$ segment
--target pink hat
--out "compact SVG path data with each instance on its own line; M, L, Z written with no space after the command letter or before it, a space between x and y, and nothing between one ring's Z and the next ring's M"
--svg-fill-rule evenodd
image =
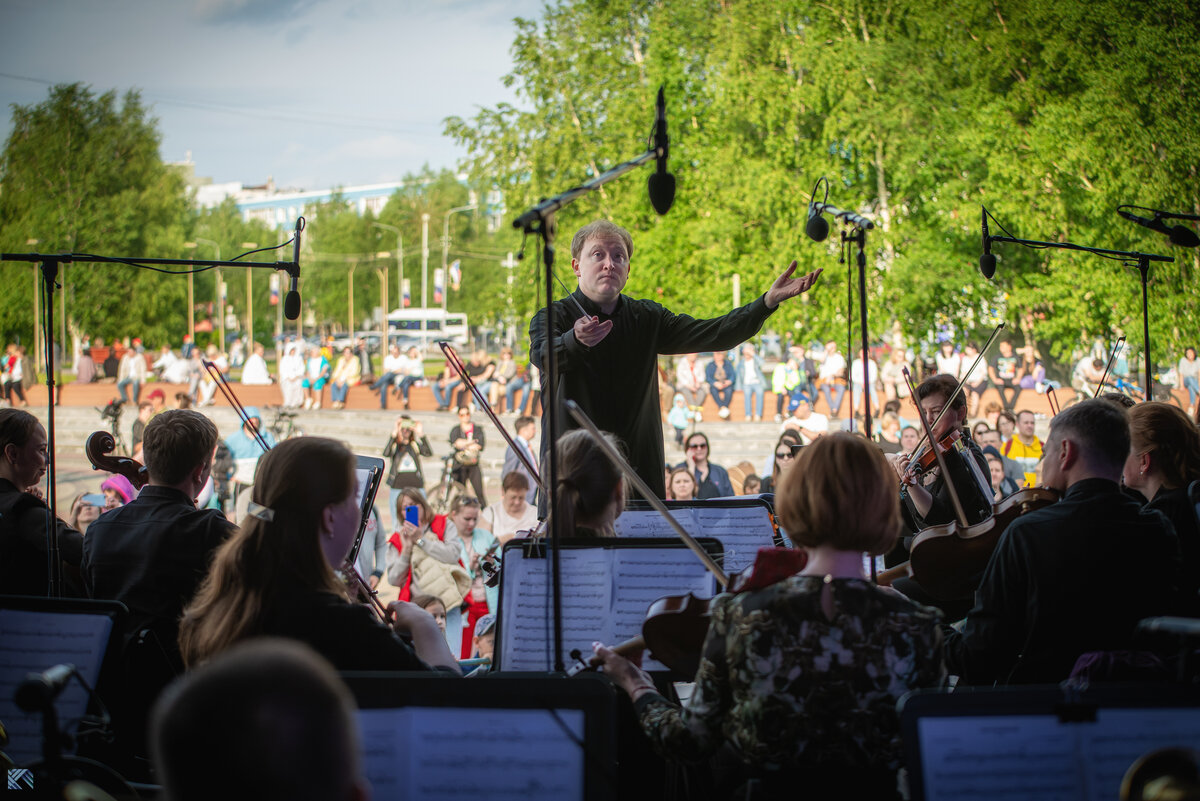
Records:
M115 474L108 477L101 485L102 490L112 489L120 495L123 503L127 504L137 497L137 492L130 481L122 475Z

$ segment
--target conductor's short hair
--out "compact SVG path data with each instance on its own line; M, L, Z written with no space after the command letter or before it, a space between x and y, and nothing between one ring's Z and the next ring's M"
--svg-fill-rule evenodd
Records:
M297 641L261 637L238 645L177 680L162 694L151 716L151 738L154 763L168 801L199 801L203 799L317 801L354 798L363 785L354 701L332 666L309 647Z

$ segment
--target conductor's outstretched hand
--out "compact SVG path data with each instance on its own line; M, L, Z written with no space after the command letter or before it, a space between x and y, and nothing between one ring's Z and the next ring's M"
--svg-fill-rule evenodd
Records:
M819 269L800 277L792 277L797 267L797 263L794 259L787 268L775 281L766 294L765 301L768 308L773 309L777 307L784 301L804 293L814 285L823 270Z

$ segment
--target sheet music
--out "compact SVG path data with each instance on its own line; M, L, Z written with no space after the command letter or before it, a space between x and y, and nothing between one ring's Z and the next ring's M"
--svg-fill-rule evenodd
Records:
M693 510L700 535L714 537L722 542L725 556L724 569L729 574L741 571L753 563L760 548L774 546L773 531L769 512L765 506L750 506L722 507L698 507Z
M1153 750L1168 747L1200 748L1200 711L1193 707L1178 708L1140 708L1128 709L1114 708L1097 710L1096 723L1076 726L1080 742L1081 763L1084 767L1083 783L1086 791L1081 797L1091 801L1099 801L1119 797L1121 782L1126 771L1140 757Z
M583 710L505 709L411 707L400 709L372 709L359 711L360 728L365 746L364 768L376 801L438 801L491 798L538 801L581 800L584 796L585 765L582 748L585 716Z
M553 667L551 608L549 571L551 562L548 556L512 559L511 554L504 562L502 643L500 661L505 670L549 670ZM561 550L560 561L563 579L562 613L564 657L576 648L590 654L592 642L611 637L610 611L612 604L611 557L604 548L570 548Z
M1026 716L925 717L918 724L926 801L956 801L960 799L977 799L981 801L1078 801L1078 767L1075 744L1054 715L1030 715Z
M648 609L656 600L669 595L684 595L691 592L702 598L711 598L716 592L716 579L688 548L652 549L631 548L612 550L614 596L611 616L611 639L602 641L611 644L621 643L641 634L642 625ZM643 662L644 670L665 670L666 666L646 656Z
M615 645L639 634L649 604L664 596L691 593L709 599L716 591L716 581L690 550L673 544L664 548L576 547L565 548L561 551L564 659L575 649L590 655L595 640ZM505 670L548 670L553 669L551 604L548 556L526 558L516 549L504 558L498 664ZM650 670L665 669L660 664L649 659L645 665Z
M724 570L729 574L738 572L753 563L759 548L774 546L773 532L767 507L762 505L727 506L702 505L694 507L670 508L671 514L692 537L711 537L720 540L724 548ZM636 509L623 512L614 523L616 532L619 537L677 537L676 533L657 511L650 509Z
M14 693L28 673L39 673L58 664L72 663L92 687L96 685L112 626L112 619L104 614L64 613L0 609L0 719L8 729L10 743L4 750L18 765L41 759L41 713L24 713L15 705ZM88 694L76 679L72 679L57 699L56 705L61 727L73 733L78 720L86 713Z
M1061 722L1056 715L940 717L930 715L918 723L926 799L930 801L969 798L981 801L1003 801L1038 798L1053 801L1108 801L1119 796L1122 777L1134 762L1149 751L1170 746L1200 748L1200 715L1194 707L1162 708L1099 708L1094 722Z

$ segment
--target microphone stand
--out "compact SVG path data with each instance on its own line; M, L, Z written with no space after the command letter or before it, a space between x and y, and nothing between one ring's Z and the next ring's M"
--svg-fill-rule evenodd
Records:
M47 498L50 514L47 520L46 543L48 566L47 598L62 597L61 554L56 534L57 503L56 482L55 398L56 390L53 366L54 328L54 297L60 266L67 263L107 263L133 266L150 265L184 267L208 269L218 267L268 268L298 274L298 261L276 263L209 260L156 259L135 257L110 257L84 253L0 253L0 262L9 261L39 264L43 276L42 289L43 307L45 311L41 333L44 341L47 397ZM174 273L170 269L159 272ZM65 358L65 342L62 354Z
M541 238L546 305L542 313L545 317L544 366L542 371L544 435L549 438L548 457L543 464L547 502L547 513L550 520L552 605L554 624L554 671L564 672L562 617L562 593L560 571L561 518L555 514L558 473L556 454L562 413L557 395L558 375L557 357L554 345L556 334L552 310L554 293L554 240L556 229L554 214L575 200L601 187L622 175L658 158L662 148L651 147L639 156L616 166L589 181L541 202L516 218L513 227Z
M1153 397L1151 345L1148 318L1148 273L1151 262L1160 262L1173 263L1175 259L1169 256L1095 248L1067 242L1050 242L1020 239L1007 236L987 236L985 242L1007 242L1031 247L1073 250L1121 259L1128 266L1135 266L1139 269L1141 283L1145 370L1145 399L1150 401Z

